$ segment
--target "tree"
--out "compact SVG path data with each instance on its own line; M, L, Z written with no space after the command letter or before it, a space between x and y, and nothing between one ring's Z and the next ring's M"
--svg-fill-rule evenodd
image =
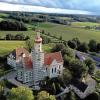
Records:
M69 56L66 54L64 56L64 65L66 68L70 67L71 61L72 63L73 58Z
M20 87L16 88L12 88L9 92L7 98L7 100L34 100L34 97L32 91L28 88L23 87Z
M76 49L83 52L88 52L89 48L87 44L88 43L83 42L85 43L80 44L78 48Z
M22 34L16 34L15 37L16 40L24 40L24 37L26 37Z
M30 39L30 37L28 36L26 36L25 39L26 40Z
M71 63L69 69L72 73L73 78L79 79L83 78L84 74L85 76L88 70L88 68L85 63L82 62L78 60L74 59Z
M87 59L83 62L85 62L86 66L88 66L88 70L89 74L93 74L96 67L96 66L93 60L91 59Z
M4 93L4 88L1 84L0 87L0 98Z
M100 94L97 92L95 92L91 94L84 99L85 100L100 100Z
M73 57L74 56L72 51L67 47L65 47L65 45L61 43L59 43L55 45L51 50L51 52L56 52L61 51L63 57L65 54L71 57Z
M25 41L26 47L30 52L32 47L31 39L30 41L29 39Z
M68 42L68 46L73 49L76 49L77 47L77 45L75 41L69 40Z
M7 34L5 38L7 40L12 40L13 39L13 35L11 34Z
M51 95L47 92L46 91L42 91L40 92L39 92L37 96L37 100L56 100L55 96Z
M64 71L62 76L61 76L64 83L66 84L70 83L71 79L72 79L72 75L69 69L66 68Z
M72 41L74 41L76 43L77 47L82 43L80 42L79 38L73 38Z
M100 43L97 43L97 51L100 52Z
M76 96L74 92L72 91L68 93L67 93L65 98L63 99L66 100L76 100Z
M62 40L62 36L61 37L60 35L59 40Z
M88 46L89 46L89 50L92 52L96 52L97 50L97 42L94 40L90 40Z

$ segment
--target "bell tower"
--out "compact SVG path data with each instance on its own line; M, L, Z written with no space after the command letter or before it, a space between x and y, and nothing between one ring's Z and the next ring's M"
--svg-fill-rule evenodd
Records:
M37 34L35 38L34 44L34 48L36 52L42 52L42 38L40 37L40 33L38 31Z
M43 79L43 77L41 71L42 68L44 63L44 52L42 50L42 38L40 36L40 32L37 32L34 42L34 48L32 50L32 55L33 69L33 81L34 89L38 89L39 87L39 81Z

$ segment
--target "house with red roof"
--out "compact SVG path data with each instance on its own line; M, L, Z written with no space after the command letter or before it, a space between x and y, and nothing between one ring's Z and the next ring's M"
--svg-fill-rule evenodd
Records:
M25 84L29 83L33 85L34 89L39 89L39 82L44 79L44 78L48 76L48 77L52 78L57 77L61 75L62 75L63 71L63 60L62 55L60 51L59 52L49 53L44 53L42 49L42 37L41 39L40 35L38 31L34 41L34 46L30 54L26 49L22 48L18 48L11 53L9 55L7 58L7 63L14 68L17 72L17 80L20 81Z

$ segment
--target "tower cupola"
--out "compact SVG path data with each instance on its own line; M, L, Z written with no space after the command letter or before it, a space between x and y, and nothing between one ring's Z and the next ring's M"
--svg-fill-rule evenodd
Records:
M40 36L40 32L37 32L37 34L35 38L35 43L42 43L42 38Z

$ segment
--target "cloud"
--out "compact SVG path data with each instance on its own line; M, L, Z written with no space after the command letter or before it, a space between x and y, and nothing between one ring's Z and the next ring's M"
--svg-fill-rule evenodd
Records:
M98 14L99 13L100 15L100 0L0 0L2 2L10 3L15 4L29 5L36 6L40 6L50 8L55 8L66 9L77 10L81 10L85 11L94 12L96 14Z
M12 4L1 2L0 3L0 10L7 11L21 11L34 12L47 13L55 13L68 14L88 14L89 15L93 13L91 12L80 10L70 10L66 9L54 8L50 8L39 6L26 5ZM15 0L17 1L19 0Z

